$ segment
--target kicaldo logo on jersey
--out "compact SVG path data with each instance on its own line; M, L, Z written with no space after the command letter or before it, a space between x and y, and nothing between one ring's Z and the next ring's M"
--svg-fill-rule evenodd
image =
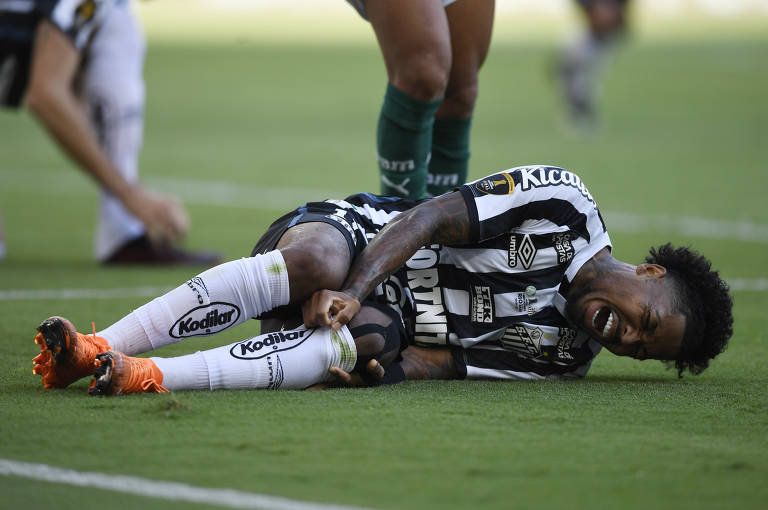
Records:
M419 249L405 264L409 288L413 297L416 315L415 320L414 341L429 344L447 344L448 336L447 318L442 298L442 291L439 285L438 265L440 245L432 245Z
M521 189L526 191L532 188L536 188L560 185L570 186L578 190L580 194L594 204L594 200L584 184L576 174L558 167L535 167L533 168L522 168L518 171L520 175Z
M226 329L235 323L240 317L240 310L236 305L223 302L214 302L207 305L197 307L191 310L173 324L169 331L169 335L174 338L186 338L196 336L202 336L214 334Z

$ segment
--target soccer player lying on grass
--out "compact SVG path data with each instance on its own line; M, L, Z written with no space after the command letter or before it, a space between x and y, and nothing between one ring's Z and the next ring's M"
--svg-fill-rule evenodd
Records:
M590 193L576 174L555 166L517 167L462 186L456 191L420 202L363 194L305 205L275 221L258 242L251 257L228 262L201 273L170 292L144 305L99 333L80 335L66 319L54 317L42 322L36 340L42 349L33 372L42 375L45 388L62 387L92 374L91 394L112 394L200 389L298 389L331 380L331 371L344 380L350 372L370 384L415 379L485 378L510 379L583 378L602 345L616 355L667 360L681 372L700 373L725 347L732 332L732 302L726 285L703 257L686 248L658 247L638 267L613 258L606 228ZM290 328L302 322L307 326L268 333L225 346L174 358L136 358L132 356L194 336L211 335L252 318L270 319Z

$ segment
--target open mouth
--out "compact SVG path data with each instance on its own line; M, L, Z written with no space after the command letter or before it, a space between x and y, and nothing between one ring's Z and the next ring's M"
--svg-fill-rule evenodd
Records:
M610 337L616 320L616 317L613 311L607 305L598 309L594 314L592 318L592 325L595 329L598 332L605 338Z

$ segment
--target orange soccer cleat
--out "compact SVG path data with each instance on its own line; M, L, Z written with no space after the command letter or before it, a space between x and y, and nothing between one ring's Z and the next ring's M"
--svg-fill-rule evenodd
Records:
M63 388L82 378L93 374L94 369L93 362L97 354L106 351L111 348L104 338L94 335L85 335L78 332L70 321L62 317L54 316L45 320L37 327L38 333L33 340L40 345L41 353L33 359L33 373L41 375L44 389Z
M136 393L168 393L167 389L162 386L163 374L151 359L131 357L116 351L109 351L96 356L94 378L89 389L89 395L118 395Z

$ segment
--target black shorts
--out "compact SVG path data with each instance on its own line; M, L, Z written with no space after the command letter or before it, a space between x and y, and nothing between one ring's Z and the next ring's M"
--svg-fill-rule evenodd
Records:
M283 234L290 228L296 225L304 223L319 222L331 225L344 235L350 254L350 260L354 260L367 244L361 219L357 213L351 210L343 210L343 214L339 214L341 210L337 205L327 202L310 202L284 215L272 223L258 241L251 252L250 256L266 253L275 249ZM301 309L299 305L285 305L264 313L257 318L261 320L270 320L267 330L271 331L275 328L285 327L291 329L302 323L301 314ZM262 330L266 325L262 324Z
M15 108L19 107L26 91L29 77L33 39L39 20L33 16L4 11L0 13L0 106Z
M331 225L344 235L350 254L350 260L354 260L360 253L367 243L363 232L365 231L360 216L352 210L342 210L335 204L327 202L310 202L284 215L272 223L258 241L251 252L251 256L266 253L275 249L282 235L290 228L296 225L304 223L319 222ZM343 211L343 215L338 213Z

